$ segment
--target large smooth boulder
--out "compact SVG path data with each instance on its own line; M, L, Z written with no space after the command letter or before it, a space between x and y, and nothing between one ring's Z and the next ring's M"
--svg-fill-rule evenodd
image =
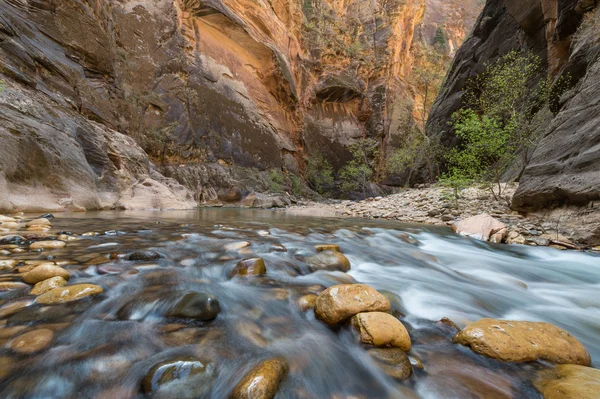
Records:
M501 242L507 232L505 224L487 214L481 214L453 223L452 228L456 233L479 240ZM499 236L496 234L500 233Z
M231 399L271 399L275 397L279 388L280 383L285 377L288 371L288 366L282 359L271 359L263 362L254 367L237 385L229 397Z
M327 271L337 271L346 272L350 270L351 266L350 261L341 252L330 250L325 250L314 256L307 258L306 262L311 272L314 272L322 270Z
M541 372L539 377L535 383L536 388L541 392L545 399L597 399L600 395L600 370L593 368L576 365L558 365L555 368Z
M544 360L558 364L577 364L587 366L591 364L591 359L587 350L580 342L567 332L551 324L543 322L510 321L490 319L482 319L469 325L454 337L455 342L469 347L475 352L491 358L509 362L526 362Z
M319 294L315 303L315 316L329 325L335 325L361 312L387 312L390 308L390 304L387 298L369 286L361 284L342 284L330 287Z
M381 312L371 312L367 313L360 313L352 317L351 322L355 330L359 333L361 342L366 344L373 345L377 347L383 347L387 346L400 348L405 351L409 351L411 347L411 340L407 330L401 322L393 316L389 314Z

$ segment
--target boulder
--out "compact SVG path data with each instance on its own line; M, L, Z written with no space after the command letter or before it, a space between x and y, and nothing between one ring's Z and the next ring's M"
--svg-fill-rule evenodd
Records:
M330 287L319 294L315 303L315 316L329 325L335 325L361 312L387 312L390 308L390 303L387 298L369 286L361 284L342 284Z
M70 277L70 273L64 269L58 266L52 265L41 265L34 268L28 272L23 275L23 281L30 284L35 284L42 281L55 277L61 277L67 281Z
M345 272L349 271L351 267L350 262L342 253L335 251L329 250L325 250L327 251L319 252L317 255L307 258L306 262L311 272L315 272L320 270L331 271L340 271Z
M503 238L506 234L506 225L487 214L481 214L454 223L452 226L454 231L459 234L464 235L479 240L488 241L492 238L497 242ZM500 238L496 233L503 233Z
M46 349L50 344L54 336L53 331L48 329L38 329L23 334L13 339L9 345L10 349L19 354L31 354Z
M146 393L150 394L153 398L173 398L190 399L194 398L207 397L212 385L212 381L214 373L214 367L211 362L193 357L177 357L159 363L153 366L142 380L142 390Z
M280 384L288 372L288 366L282 359L271 359L260 363L251 370L237 385L229 397L231 399L271 399L275 397L277 393Z
M368 353L378 366L390 377L400 381L408 379L412 373L412 367L409 359L406 353L401 348L375 348L368 350Z
M411 340L407 330L401 322L393 316L387 313L379 312L370 312L368 313L360 313L352 317L351 322L355 330L359 333L361 342L378 347L394 347L402 349L404 351L409 351L411 347Z
M552 369L542 371L535 382L536 388L541 392L545 399L597 399L600 395L600 370L593 368L576 365L565 364L559 365Z
M551 324L543 322L510 321L490 319L482 319L469 325L454 337L455 342L469 347L475 352L491 358L509 362L526 362L544 360L559 364L576 364L589 366L591 362L590 354L581 343L567 332Z
M34 285L33 289L28 293L31 295L40 295L52 289L56 288L61 287L67 284L66 279L61 276L55 276L39 282Z
M167 317L172 317L191 318L199 320L211 320L217 317L217 316L220 311L220 305L218 299L214 296L206 293L188 292L183 295L167 313Z
M232 271L230 276L252 276L263 275L267 272L265 263L262 258L252 258L239 261Z
M86 297L99 294L103 292L103 289L99 286L91 284L79 284L71 286L55 288L50 290L36 298L36 303L43 305L51 305L75 301Z

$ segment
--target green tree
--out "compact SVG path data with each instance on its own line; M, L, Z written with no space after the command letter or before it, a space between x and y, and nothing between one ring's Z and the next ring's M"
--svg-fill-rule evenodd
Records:
M501 181L508 167L512 165L518 154L521 154L523 169L529 160L529 149L538 143L544 128L544 118L549 107L564 90L568 79L560 78L553 85L550 77L544 77L545 72L540 58L531 53L512 51L491 64L486 65L484 72L479 75L468 83L463 98L463 107L453 115L450 125L461 140L461 145L447 153L448 172L442 177L442 182L452 183L453 187L475 182L486 185L497 199L502 195Z
M366 198L366 193L374 173L379 155L378 143L375 139L367 138L363 138L362 140L349 146L348 149L352 154L352 158L340 171L339 176L342 181L340 187L343 192L347 194L357 190L361 190L364 198Z
M436 49L440 52L446 54L449 52L448 44L448 40L444 29L442 26L438 26L438 27L435 34L433 44Z
M313 189L321 195L325 194L327 190L334 182L333 169L329 161L325 159L321 153L316 153L307 158L306 164L306 169L305 176L307 181L311 187Z

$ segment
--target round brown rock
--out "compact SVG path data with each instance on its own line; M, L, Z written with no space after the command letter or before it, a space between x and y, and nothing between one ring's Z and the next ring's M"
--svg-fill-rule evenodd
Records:
M40 265L28 272L23 275L23 281L30 284L35 284L42 281L55 277L61 277L67 281L70 277L70 273L64 269L58 266L52 265Z
M341 254L341 250L339 246L340 245L335 244L319 244L321 245L316 245L315 248L317 251L318 252L329 251L340 252Z
M67 281L61 276L56 276L45 280L38 282L29 293L31 295L40 295L52 289L66 285Z
M320 270L331 271L337 271L346 272L351 269L350 261L340 252L329 250L319 252L317 255L307 258L306 262L311 272L315 272Z
M75 301L85 297L102 293L103 289L99 286L91 284L78 284L73 286L55 288L50 290L36 298L36 302L43 305L49 305Z
M600 391L600 370L588 367L576 365L565 365L557 365L554 369L543 371L535 383L536 388L542 393L545 399L595 399L599 397Z
M510 321L490 319L482 319L469 325L454 337L455 342L469 347L475 352L491 358L509 362L526 362L544 360L559 364L576 364L589 366L591 362L590 354L580 342L567 332L551 324L542 322Z
M404 351L409 351L411 347L411 340L407 330L401 322L390 314L379 312L372 312L368 313L360 313L351 318L352 325L359 334L361 342L366 344L373 345L377 347L382 347L387 346L400 348Z
M273 359L262 362L251 370L234 389L229 398L232 399L271 399L275 397L279 388L281 382L288 372L288 366L282 359Z
M330 287L319 294L315 303L315 316L329 325L335 325L361 312L368 312L379 311L384 312L390 310L390 304L387 298L369 286L361 284L342 284Z
M50 344L54 336L53 330L47 329L38 329L21 335L12 340L10 344L10 349L19 354L31 354L46 349Z
M266 266L264 260L261 258L252 258L239 261L233 270L231 274L233 276L251 276L262 275L266 274Z
M399 381L408 379L412 373L412 367L409 358L403 350L399 348L373 348L367 352L380 368L389 376Z
M33 250L42 249L57 249L62 248L66 246L66 244L64 241L54 240L52 241L38 241L31 244L29 248Z

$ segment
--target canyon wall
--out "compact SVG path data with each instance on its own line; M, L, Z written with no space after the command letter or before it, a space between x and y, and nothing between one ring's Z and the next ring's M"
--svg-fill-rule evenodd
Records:
M0 78L4 83L0 95L0 141L0 209L46 209L123 208L143 206L186 207L197 201L213 201L239 184L231 167L260 171L274 169L302 175L306 158L320 152L337 170L351 158L347 146L367 136L378 141L384 152L402 142L393 119L411 96L410 79L414 58L410 49L427 7L424 0L335 1L331 0L156 0L152 1L134 0L7 0L0 3ZM206 176L207 164L214 172ZM149 196L147 205L140 198Z
M472 35L458 51L428 120L428 135L439 137L446 148L456 145L457 141L447 124L453 112L460 108L462 91L468 79L481 72L485 64L514 49L530 50L541 57L550 76L569 76L572 87L561 99L560 108L549 124L541 141L534 150L532 158L520 178L520 186L513 199L513 208L520 211L535 212L562 207L567 216L563 220L571 219L574 225L587 226L584 231L574 234L583 241L592 242L600 239L600 96L600 36L597 31L600 26L600 12L594 10L598 0L526 0L488 0L477 22Z

